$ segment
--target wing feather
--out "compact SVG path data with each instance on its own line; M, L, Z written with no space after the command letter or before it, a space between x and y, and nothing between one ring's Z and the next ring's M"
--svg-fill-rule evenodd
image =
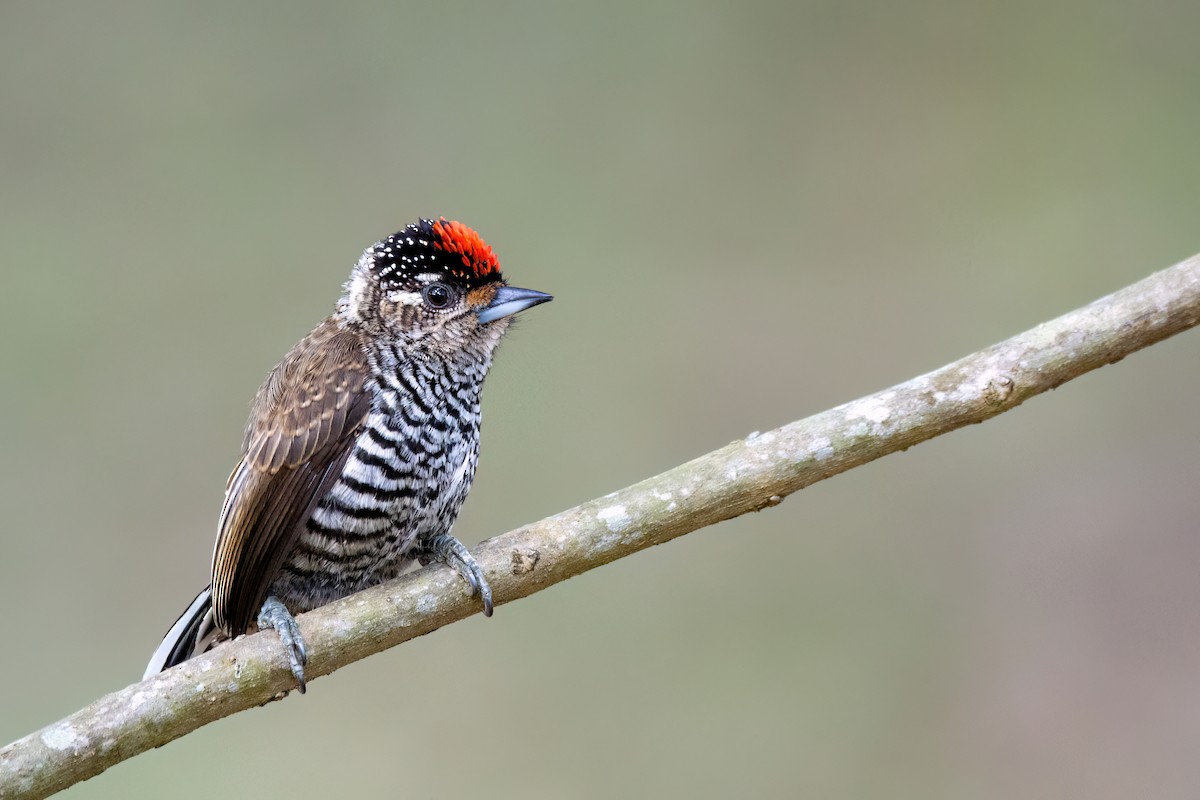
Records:
M358 334L343 329L330 317L293 348L266 378L255 399L240 459L230 478L220 519L213 563L213 608L215 624L232 637L248 630L312 509L340 473L370 410L370 396L363 387L369 371Z

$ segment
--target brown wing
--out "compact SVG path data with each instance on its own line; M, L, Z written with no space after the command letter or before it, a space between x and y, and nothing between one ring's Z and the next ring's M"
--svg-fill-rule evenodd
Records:
M331 317L290 350L265 380L255 399L247 429L242 458L231 474L220 519L212 569L212 595L215 624L231 636L245 632L258 612L273 581L294 544L313 506L337 477L370 410L370 397L363 388L369 370L357 335L339 328Z

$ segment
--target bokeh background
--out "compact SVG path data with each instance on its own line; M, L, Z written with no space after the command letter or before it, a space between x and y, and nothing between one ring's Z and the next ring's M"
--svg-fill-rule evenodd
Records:
M455 532L469 544L608 492L747 434L805 416L936 367L1112 291L1198 251L1200 4L1171 2L892 3L854 3L5 3L0 9L0 441L0 651L0 741L16 739L137 678L162 633L206 580L217 511L252 392L281 354L329 310L361 248L423 214L460 218L486 235L515 283L555 293L557 301L528 314L503 348L485 394L484 451L475 490ZM688 536L319 679L308 695L222 721L70 790L72 798L353 797L1195 797L1200 788L1200 486L1200 335L1193 331L1065 386L1010 413L812 487L776 508Z

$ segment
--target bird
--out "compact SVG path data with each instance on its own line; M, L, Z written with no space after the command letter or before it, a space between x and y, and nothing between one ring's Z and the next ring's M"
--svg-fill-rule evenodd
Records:
M145 679L256 627L277 632L301 694L306 690L307 650L294 616L398 576L412 564L447 563L457 570L490 617L494 608L490 586L476 559L450 532L474 479L479 451L481 390L498 344L516 313L553 299L549 294L507 285L494 251L473 228L444 218L422 218L367 248L354 266L332 313L291 349L265 378L253 401L238 462L229 477L217 527L210 586L201 591L155 649L144 675Z

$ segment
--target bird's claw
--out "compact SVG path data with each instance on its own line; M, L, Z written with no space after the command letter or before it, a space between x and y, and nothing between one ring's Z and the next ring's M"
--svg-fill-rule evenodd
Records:
M488 617L492 616L494 608L491 588L481 568L475 558L463 544L450 534L441 534L431 539L423 549L421 563L425 564L435 561L446 563L453 567L469 585L472 595L480 595L484 608L483 614Z
M467 552L468 561L460 563L452 562L458 571L471 587L472 593L480 595L484 608L484 616L491 617L494 609L491 588L483 573L482 569L474 558Z
M306 690L304 667L307 662L307 651L299 627L295 619L279 599L271 595L264 603L257 620L259 628L263 630L270 628L276 631L283 645L289 660L292 672L298 683L298 690L303 695Z

